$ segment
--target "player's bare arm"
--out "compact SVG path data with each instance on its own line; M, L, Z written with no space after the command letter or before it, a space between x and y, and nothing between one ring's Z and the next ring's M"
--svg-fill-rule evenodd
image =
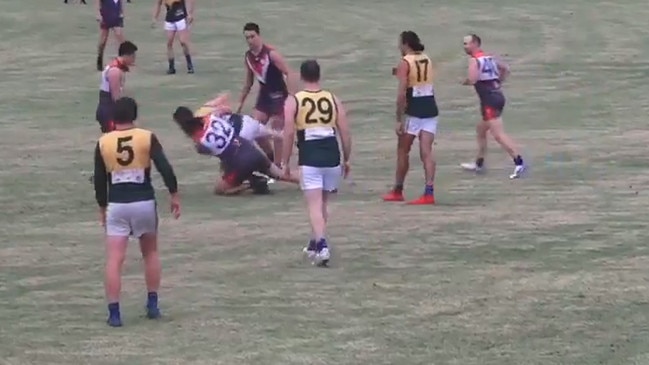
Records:
M170 204L171 211L175 219L179 218L180 214L180 200L178 194L178 185L175 173L164 152L162 145L153 133L151 136L151 158L156 168L162 177L165 185L169 191L171 199Z
M498 57L499 58L495 58L496 63L499 73L500 77L499 77L501 82L503 82L509 77L510 73L511 73L509 64L508 64Z
M292 153L295 136L295 116L297 108L297 102L294 96L290 96L285 100L284 109L284 120L283 137L284 141L282 155L282 165L285 169L287 176L288 174L288 166Z
M463 84L466 85L474 85L478 80L480 76L479 65L478 67L478 62L476 59L472 58L469 61L467 74L467 78L464 80Z
M276 51L271 50L269 54L270 59L273 64L286 76L287 87L289 93L293 93L297 91L298 82L296 73L292 71L285 60L283 56Z
M157 23L159 16L163 0L155 0L155 2L152 15L152 22L153 24Z
M106 167L100 150L99 143L97 143L94 155L94 176L93 181L96 201L99 207L100 219L100 224L105 225L106 209L108 202L108 175L106 171Z
M350 171L350 162L352 147L351 133L345 109L341 101L334 95L334 101L336 105L337 111L337 127L340 134L340 138L342 146L344 167L344 177L346 178Z
M101 8L101 0L96 0L95 3L96 19L99 23L100 22L102 21Z
M398 81L397 95L396 102L396 131L399 135L403 133L403 122L406 105L406 101L407 89L408 81L407 81L409 69L408 63L404 60L402 60L397 67L396 74Z
M187 20L188 23L191 24L193 23L194 17L195 4L195 0L187 0L186 3L188 13Z
M107 75L111 97L113 101L117 101L121 96L122 92L122 70L117 67L113 67L108 71Z
M244 85L242 89L241 94L239 98L239 105L236 113L240 113L247 98L253 85L254 79L254 73L251 71L244 59L244 64L246 71L246 76L244 81Z

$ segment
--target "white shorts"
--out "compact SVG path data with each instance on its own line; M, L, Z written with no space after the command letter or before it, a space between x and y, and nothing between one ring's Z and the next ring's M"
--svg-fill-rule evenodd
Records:
M258 138L268 136L266 129L260 122L250 116L244 115L242 118L242 125L241 130L239 136L247 140L254 142Z
M184 19L174 22L165 22L164 27L165 31L181 31L187 29L187 24L186 19Z
M324 191L332 192L336 191L339 187L342 176L341 165L334 167L322 167L300 166L300 185L302 190L322 189Z
M438 117L428 118L419 118L410 116L406 116L406 133L412 135L419 136L420 132L423 131L436 135L437 131Z
M155 200L148 200L129 203L109 203L107 208L106 221L106 235L111 236L126 237L133 236L138 238L147 233L157 233L158 219Z

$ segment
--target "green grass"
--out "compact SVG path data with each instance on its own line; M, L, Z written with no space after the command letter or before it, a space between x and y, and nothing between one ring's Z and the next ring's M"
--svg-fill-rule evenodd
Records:
M161 303L166 318L157 323L143 319L144 289L136 244L130 248L125 270L123 300L124 328L106 328L102 281L103 247L93 194L87 180L92 164L92 149L99 132L94 116L99 74L93 70L96 28L91 6L64 5L59 2L26 0L3 4L0 88L0 342L0 364L394 364L589 364L649 364L647 211L647 83L649 51L646 2L500 0L494 4L462 0L392 2L331 0L226 2L200 1L193 35L198 74L165 76L164 31L148 28L152 2L137 0L127 8L126 35L140 46L137 68L128 76L126 92L139 100L142 126L153 129L160 137L179 175L184 206L182 219L174 222L163 208L161 239L164 273ZM308 225L300 192L292 186L274 185L275 196L219 198L209 194L218 170L216 160L199 157L171 123L170 114L180 104L194 106L221 90L239 91L243 75L241 26L249 20L260 22L263 36L283 53L294 68L306 57L317 57L324 66L325 85L347 102L354 133L354 186L345 186L333 208L330 233L336 252L333 268L319 271L300 259ZM442 113L436 150L438 155L437 207L410 207L381 203L378 197L392 181L395 143L392 130L395 81L388 75L398 59L395 40L403 29L417 30L436 64L437 92ZM533 169L528 180L508 181L509 158L491 142L488 176L464 176L456 165L474 156L474 125L479 116L474 91L460 85L466 66L460 40L467 31L480 33L487 49L501 54L512 63L513 74L506 86L508 105L504 116L509 131L517 139ZM406 192L413 198L422 188L421 169L414 153ZM160 188L159 200L164 208L168 199Z

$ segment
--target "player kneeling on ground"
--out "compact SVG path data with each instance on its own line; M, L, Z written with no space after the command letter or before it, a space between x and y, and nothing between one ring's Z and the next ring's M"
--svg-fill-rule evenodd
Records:
M263 152L250 141L239 134L243 129L244 117L239 114L231 114L228 107L217 108L206 117L195 117L187 107L178 107L173 116L174 120L185 134L193 140L199 154L215 156L220 159L225 168L225 174L216 183L214 191L216 195L230 195L239 193L247 187L242 183L248 179L254 185L255 178L253 173L260 173L274 177L281 180L297 183L298 179L292 176L284 176L284 173L265 156ZM263 186L252 187L257 190L263 189Z
M137 105L134 99L124 97L116 101L114 112L115 129L103 135L97 143L94 160L94 184L96 200L100 208L101 223L105 228L106 244L105 290L108 303L109 316L107 322L112 327L122 326L119 304L122 266L125 259L129 235L139 238L145 269L145 280L148 293L146 308L148 318L154 319L160 317L158 306L158 293L161 276L161 266L157 246L158 219L154 191L151 181L151 160L162 176L171 196L171 211L176 220L180 215L180 201L178 195L177 180L172 167L165 156L162 146L155 135L150 131L136 127L133 122L137 119Z

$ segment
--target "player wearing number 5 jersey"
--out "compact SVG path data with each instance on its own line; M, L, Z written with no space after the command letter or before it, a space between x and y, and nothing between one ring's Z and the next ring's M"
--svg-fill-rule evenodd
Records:
M326 265L331 258L325 232L328 213L327 207L330 194L336 192L342 176L347 177L350 169L351 137L344 107L334 94L320 88L320 66L316 60L308 60L302 63L300 70L301 78L304 83L304 89L286 100L284 111L285 122L282 161L286 174L289 173L288 164L291 156L294 139L297 134L298 164L301 172L300 184L307 202L312 231L311 239L304 252L319 265ZM341 157L337 137L338 133L342 145L344 164L341 171Z
M509 66L497 58L484 52L481 48L481 38L474 34L464 36L463 44L465 52L470 56L468 70L468 76L463 85L473 85L479 97L482 116L482 120L476 127L478 147L478 152L475 163L462 163L460 167L470 171L481 172L484 166L484 160L487 148L487 132L490 131L494 138L507 152L513 160L515 166L510 178L514 179L520 177L525 169L524 161L515 147L511 138L505 133L501 116L505 103L505 97L501 88L501 84L509 74Z
M114 117L115 130L105 134L98 141L95 152L94 184L96 200L100 208L101 221L105 228L106 242L105 288L109 311L108 324L115 327L122 325L119 307L122 265L125 257L129 235L139 238L141 252L144 260L146 286L148 291L146 308L148 317L154 319L160 316L157 293L160 285L161 267L157 247L158 221L154 191L151 181L151 160L162 176L171 196L171 210L175 219L180 216L180 204L176 176L163 151L161 144L152 132L135 126L133 122L137 119L137 105L134 99L124 97L116 101Z
M419 138L419 151L425 174L425 186L423 196L407 204L435 204L433 187L436 167L432 146L437 132L437 118L439 113L434 93L432 61L424 52L424 47L415 31L405 31L400 34L399 41L399 48L403 57L395 71L398 82L396 120L396 131L398 140L396 176L394 188L383 197L383 201L404 201L403 186L409 167L409 153L415 138Z

